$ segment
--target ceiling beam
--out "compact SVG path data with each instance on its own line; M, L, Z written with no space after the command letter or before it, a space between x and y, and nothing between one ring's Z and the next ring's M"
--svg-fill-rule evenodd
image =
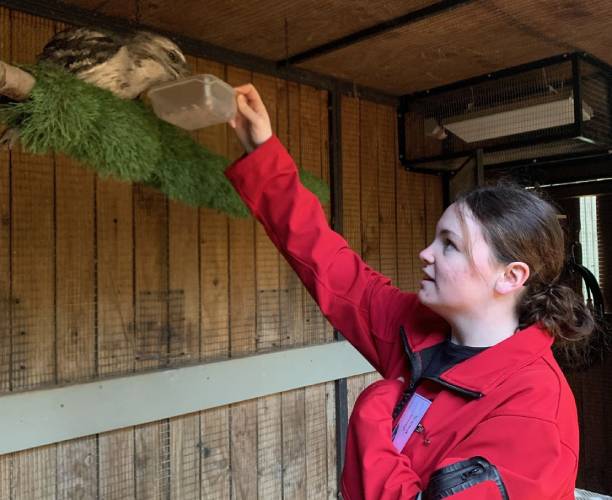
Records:
M149 30L172 39L178 44L185 53L195 56L235 66L258 73L265 74L330 91L338 91L345 95L357 97L387 105L398 106L399 97L368 87L357 85L352 82L311 71L287 66L280 67L275 61L228 49L193 38L123 18L110 16L55 0L0 0L0 6L76 26L92 26L122 32L137 29Z
M282 60L278 61L278 66L287 65L296 65L332 52L380 35L387 32L400 28L432 16L451 10L464 4L470 3L473 0L443 0L429 6L369 27L294 55Z

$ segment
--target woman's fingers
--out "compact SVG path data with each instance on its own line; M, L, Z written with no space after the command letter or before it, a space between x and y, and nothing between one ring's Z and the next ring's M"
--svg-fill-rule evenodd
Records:
M250 107L259 113L266 112L266 110L262 100L258 92L255 87L251 84L246 84L241 86L235 87L236 92L240 95L244 95Z
M258 120L259 116L255 110L250 106L246 99L244 95L240 94L237 97L237 103L239 111L251 122L254 122Z
M243 93L247 93L251 91L256 91L255 87L250 83L245 84L234 87L234 89L238 92Z
M234 88L236 92L246 95L250 100L257 100L261 101L261 97L256 89L253 85L249 83L250 84L245 84Z
M270 118L258 92L252 84L246 84L234 88L236 92L237 114L230 122L230 126L234 128L246 150L249 152L259 145L263 143L272 136L272 132Z

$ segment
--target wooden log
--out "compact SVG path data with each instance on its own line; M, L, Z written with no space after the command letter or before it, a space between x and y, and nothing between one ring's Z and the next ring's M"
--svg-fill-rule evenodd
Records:
M35 83L35 78L29 73L0 60L0 94L17 101L22 101L27 99Z

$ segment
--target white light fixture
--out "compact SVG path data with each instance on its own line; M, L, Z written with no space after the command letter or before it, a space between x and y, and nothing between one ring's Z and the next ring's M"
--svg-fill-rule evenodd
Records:
M491 139L571 124L575 121L574 112L574 100L572 96L564 99L543 103L462 120L448 122L444 120L443 127L467 143L478 142ZM586 102L582 101L582 121L589 121L593 116L593 110Z

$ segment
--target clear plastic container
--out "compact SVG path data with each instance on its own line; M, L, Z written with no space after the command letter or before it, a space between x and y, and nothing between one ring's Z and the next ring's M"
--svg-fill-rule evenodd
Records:
M161 84L151 88L147 94L157 116L166 121L187 130L193 130L228 121L236 115L236 107L235 92L233 88L222 80L210 74L201 74L174 81Z

